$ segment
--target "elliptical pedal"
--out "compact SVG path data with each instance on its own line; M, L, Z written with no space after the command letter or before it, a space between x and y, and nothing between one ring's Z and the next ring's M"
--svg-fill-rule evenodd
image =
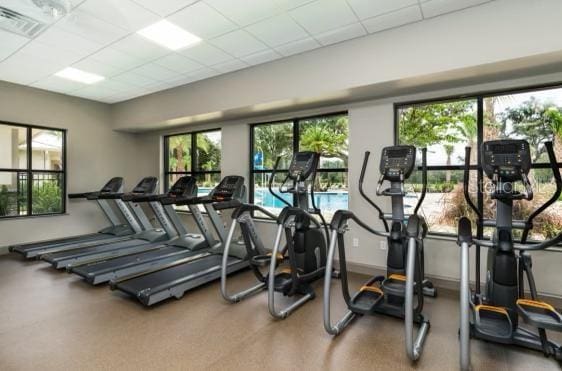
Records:
M382 289L372 284L362 286L355 296L352 298L349 306L354 312L364 314L373 314L376 307L379 303L384 297L384 293Z
M481 304L476 306L474 310L475 316L474 328L477 333L483 337L493 339L494 341L510 343L512 338L513 330L512 322L507 310L502 307Z
M525 322L538 328L542 328L562 332L562 315L551 305L545 302L535 300L523 299L519 299L516 303L518 311Z

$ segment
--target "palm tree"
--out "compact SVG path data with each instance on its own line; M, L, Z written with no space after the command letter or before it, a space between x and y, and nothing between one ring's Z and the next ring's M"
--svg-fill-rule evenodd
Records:
M454 145L452 144L446 144L444 145L443 146L447 157L446 161L446 165L449 166L451 165L451 158L454 151ZM451 179L451 170L447 170L446 173L446 182L449 183L450 183Z

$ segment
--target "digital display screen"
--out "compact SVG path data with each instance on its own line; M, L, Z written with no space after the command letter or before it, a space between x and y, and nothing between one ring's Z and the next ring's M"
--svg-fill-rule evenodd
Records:
M409 152L409 149L405 148L401 149L388 149L386 152L387 156L390 158L403 158L407 156Z
M236 184L238 179L236 178L228 178L227 184L230 185L232 185Z
M311 156L309 155L311 154L303 153L298 153L296 156L296 161L299 162L304 162L309 160Z
M517 154L519 149L519 145L515 144L493 144L495 145L490 145L490 151L496 154Z

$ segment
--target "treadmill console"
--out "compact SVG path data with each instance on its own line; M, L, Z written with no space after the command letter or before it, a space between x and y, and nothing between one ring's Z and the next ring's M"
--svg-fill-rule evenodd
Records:
M213 189L209 195L213 200L218 201L224 201L234 199L239 199L244 197L245 190L244 183L244 178L241 176L234 176L232 175L224 177L218 185Z
M528 142L524 140L496 140L483 143L482 148L483 169L486 175L491 179L497 176L497 180L505 182L522 181L524 176L529 174L531 166L531 161L530 148Z
M118 193L122 192L123 184L123 178L121 177L114 177L107 182L100 191L100 194L103 194Z
M380 172L386 180L393 182L394 181L400 181L408 178L415 168L416 150L415 146L400 145L402 146L392 146L383 148L380 165Z
M132 191L131 193L144 194L151 194L156 192L158 184L158 179L155 177L146 177L142 179Z
M198 188L196 182L196 178L191 176L182 176L176 181L170 189L167 194L168 197L173 197L177 198L182 197L197 196Z
M288 176L292 179L296 180L298 178L302 181L306 180L315 170L316 172L317 161L319 157L318 153L310 151L306 151L302 152L297 152L294 154L288 170Z

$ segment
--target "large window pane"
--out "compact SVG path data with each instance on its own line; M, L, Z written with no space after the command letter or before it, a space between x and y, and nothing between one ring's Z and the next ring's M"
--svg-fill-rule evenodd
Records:
M399 144L415 145L418 149L427 148L428 165L436 166L459 165L464 164L465 146L473 147L471 163L476 161L478 129L477 122L477 104L475 99L450 102L435 103L405 107L398 110Z
M431 232L446 233L456 234L458 220L463 216L469 216L473 223L474 228L476 225L476 215L469 207L465 199L464 194L463 180L464 172L456 170L445 170L441 171L428 171L428 184L426 196L421 206L420 212L425 218ZM406 190L407 194L404 199L405 213L412 214L421 194L422 186L422 175L420 171L416 171L406 182ZM474 203L477 204L477 175L476 171L471 171L471 179L469 189L470 194Z
M184 172L191 171L191 135L187 134L181 135L171 136L167 138L168 142L168 159L167 170L170 172Z
M543 142L553 140L558 161L562 163L562 88L538 91L489 97L484 99L484 140L507 138L528 140L531 148L533 162L548 162L548 158Z
M321 154L320 168L348 168L348 119L347 115L338 115L336 116L330 116L307 119L299 122L299 151L313 151Z
M276 215L287 205L272 195L267 187L272 173L256 173L254 176L254 198L253 202L254 204L262 207ZM293 195L288 193L279 193L279 187L287 174L285 173L276 173L272 188L274 192L292 205L293 201ZM261 213L256 213L256 217L266 217Z
M220 171L221 163L221 131L211 131L213 132L198 133L196 134L197 152L197 171Z
M0 125L0 169L27 169L27 128L7 125Z
M279 123L253 126L254 133L253 156L252 162L254 170L273 169L277 157L281 156L282 160L279 165L279 169L287 169L293 153L293 122L288 122L284 123Z
M63 154L62 150L63 142L63 132L59 130L33 129L31 141L32 143L32 168L35 170L54 170L58 171L63 170Z
M321 172L317 174L316 183L314 190L314 197L316 205L321 211L326 220L330 220L336 211L342 209L348 209L349 202L348 195L348 177L346 172ZM310 207L312 207L312 200L310 200Z
M28 195L27 186L27 172L0 172L0 217L13 216L21 216L27 214L27 193Z
M198 196L205 196L209 194L211 190L218 185L221 180L221 173L215 173L213 174L199 174L196 176L198 188Z
M64 177L62 173L49 173L33 172L31 185L32 199L32 214L35 215L42 214L61 213L63 210L63 189Z

